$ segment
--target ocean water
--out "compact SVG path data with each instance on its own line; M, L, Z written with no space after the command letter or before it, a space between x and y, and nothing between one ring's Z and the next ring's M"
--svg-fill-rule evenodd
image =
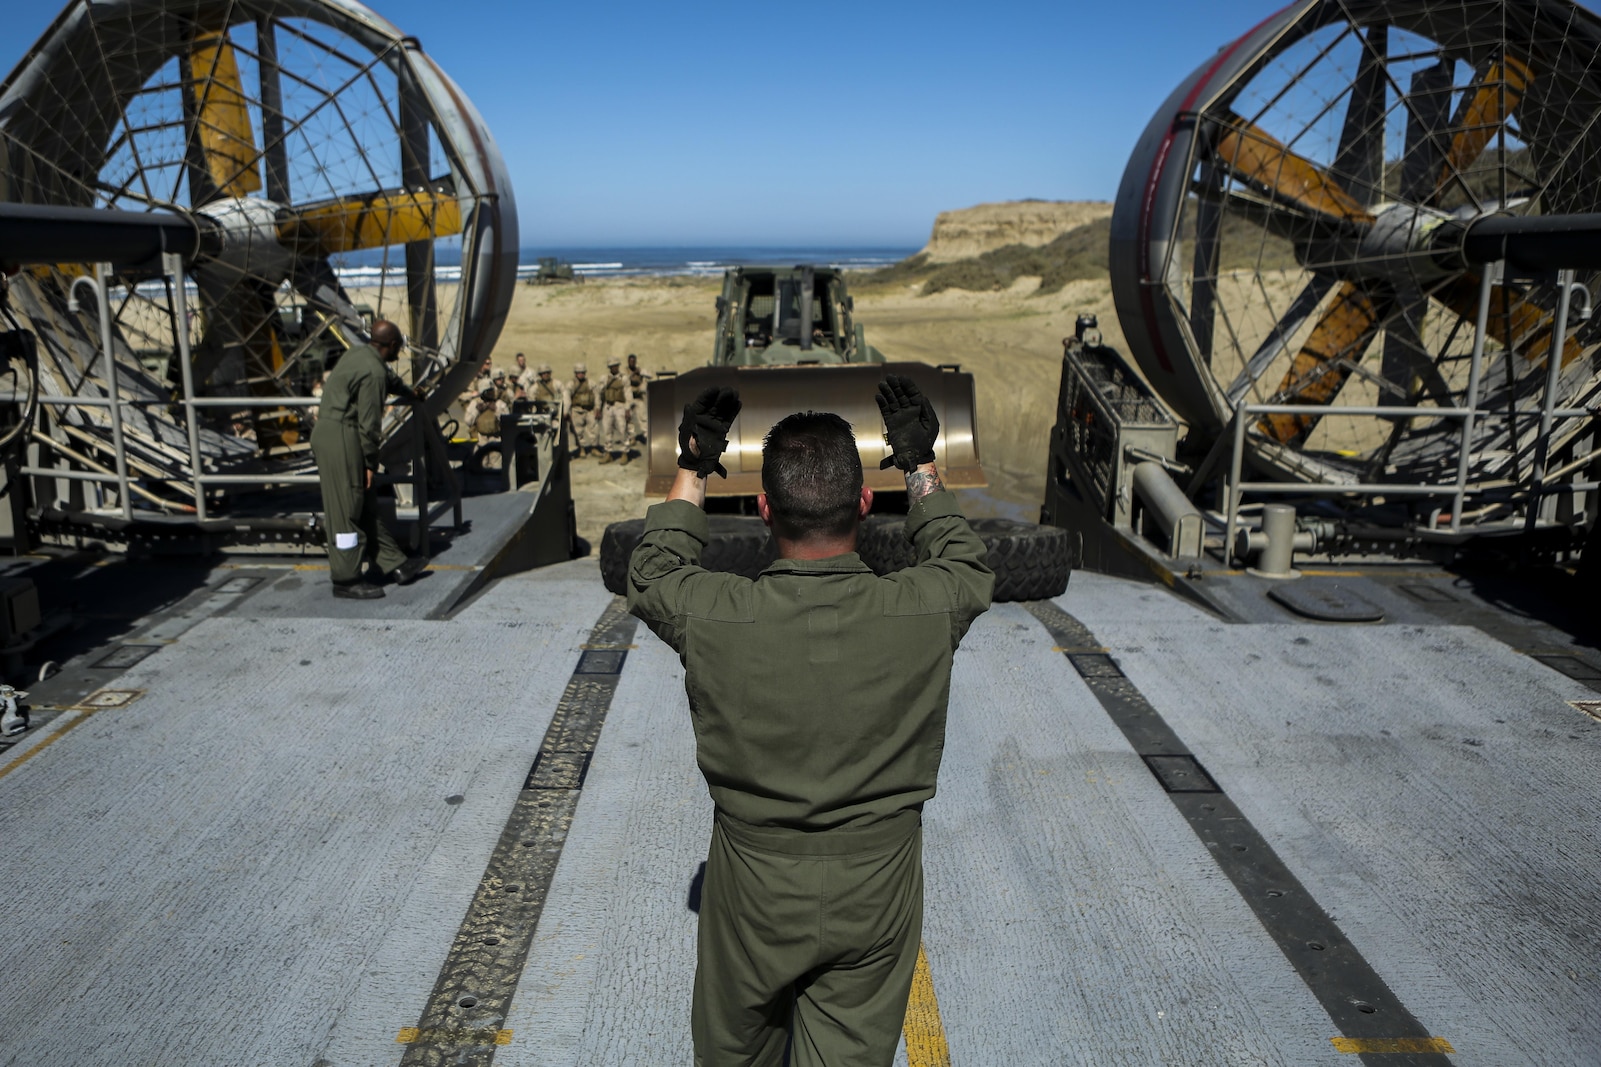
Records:
M521 250L519 274L536 272L538 256L551 256L573 265L575 272L587 277L666 276L719 276L729 267L751 265L792 266L802 264L868 270L891 265L918 252L918 247L863 247L774 245L768 246L594 247L557 247Z
M717 277L728 267L746 265L793 266L802 263L856 270L869 270L891 265L918 252L916 247L771 246L581 247L522 248L519 257L519 278L532 278L538 270L537 259L545 255L573 265L576 274L588 278L668 276ZM347 285L404 284L404 256L396 249L371 250L334 257L335 270ZM434 277L442 283L460 280L459 249L447 247L438 248Z

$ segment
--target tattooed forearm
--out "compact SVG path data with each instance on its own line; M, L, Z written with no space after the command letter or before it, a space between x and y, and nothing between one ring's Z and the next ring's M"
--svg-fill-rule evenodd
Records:
M914 505L930 494L945 488L935 465L929 462L904 473L909 505Z

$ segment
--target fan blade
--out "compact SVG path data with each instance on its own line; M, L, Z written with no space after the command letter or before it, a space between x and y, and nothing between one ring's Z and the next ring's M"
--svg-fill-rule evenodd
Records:
M1533 77L1532 70L1516 58L1507 55L1501 63L1492 63L1476 92L1466 93L1452 125L1455 130L1436 183L1436 191L1443 191L1452 178L1472 165L1518 106Z
M1284 313L1229 387L1228 395L1231 406L1239 404L1249 390L1285 348L1289 339L1316 309L1333 285L1333 277L1323 274L1313 276Z
M1199 195L1195 201L1195 245L1192 260L1192 286L1189 312L1191 331L1203 359L1209 365L1212 357L1220 239L1224 212L1217 196L1224 175L1215 168L1205 167L1202 182L1210 195Z
M1505 348L1516 350L1529 363L1543 363L1551 346L1555 315L1531 301L1517 287L1492 286L1487 332ZM1471 323L1477 320L1481 280L1477 274L1467 274L1436 291L1435 296L1453 312ZM1573 332L1569 332L1564 342L1561 363L1564 369L1582 354L1584 346Z
M1428 297L1416 286L1404 285L1397 294L1396 307L1385 323L1385 339L1382 352L1381 376L1403 392L1381 391L1378 401L1379 405L1414 406L1420 396L1427 395L1441 407L1452 406L1451 390L1425 348L1422 336L1423 321L1428 307Z
M321 256L300 258L290 276L291 285L316 311L334 320L339 328L335 334L348 345L359 337L365 337L366 325L361 314L350 300L328 259Z
M1345 282L1340 285L1331 304L1317 323L1280 384L1275 398L1278 403L1328 404L1337 394L1350 374L1349 369L1338 364L1358 361L1376 334L1380 315L1370 295L1353 283ZM1272 414L1263 417L1257 428L1271 439L1286 444L1302 439L1317 425L1319 417L1315 415Z
M429 354L437 352L439 341L437 288L435 282L434 243L430 240L407 242L405 250L410 337L413 348ZM399 98L402 183L406 188L419 188L428 185L429 143L428 109L410 80L404 82Z
M1293 152L1266 132L1232 113L1222 124L1216 141L1214 161L1227 169L1240 180L1267 193L1278 200L1319 214L1354 223L1371 223L1374 217L1329 175L1314 164Z
M279 239L298 250L328 254L414 242L461 233L463 222L460 204L454 194L442 188L437 190L386 191L346 197L293 208L279 219Z
M1343 125L1340 144L1331 172L1341 178L1347 190L1368 204L1382 198L1382 190L1386 88L1388 84L1385 65L1388 49L1388 25L1378 24L1367 29L1364 50L1353 85Z
M287 389L277 374L286 359L278 339L275 289L254 279L231 278L203 270L195 273L206 330L193 352L194 372L199 380L224 391L221 395L284 396ZM239 417L248 417L259 447L265 451L296 445L300 435L298 414L291 410L241 406Z
M1407 117L1399 199L1416 204L1432 201L1438 191L1436 181L1444 151L1439 135L1448 122L1454 64L1449 58L1442 58L1439 63L1416 72L1411 79L1406 100Z
M226 31L203 31L196 37L188 59L196 107L194 130L207 174L219 197L241 197L261 189L261 179L255 168L259 157L234 50L227 40Z
M265 165L267 198L278 204L290 203L291 195L282 96L282 74L278 60L275 24L269 17L259 17L256 23L258 57L260 109L264 147L263 154Z

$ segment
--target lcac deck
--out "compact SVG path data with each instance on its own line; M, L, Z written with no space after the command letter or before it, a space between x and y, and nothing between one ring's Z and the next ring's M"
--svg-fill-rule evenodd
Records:
M675 656L619 613L588 560L499 580L450 619L283 617L263 591L240 593L225 615L201 618L107 683L126 703L62 716L0 757L0 889L14 909L0 952L0 1059L15 1064L686 1064L695 917L689 906L710 823ZM1508 1065L1601 1062L1601 851L1595 819L1601 725L1578 707L1597 693L1475 628L1414 619L1398 624L1226 623L1156 588L1081 573L1055 605L998 605L976 623L957 658L941 792L926 809L926 960L901 1064L1235 1064L1444 1063Z

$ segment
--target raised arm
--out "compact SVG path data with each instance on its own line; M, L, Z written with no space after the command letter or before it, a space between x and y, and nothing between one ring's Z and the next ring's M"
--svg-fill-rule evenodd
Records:
M894 576L899 580L916 586L921 597L939 604L952 614L952 643L959 641L973 619L989 607L995 577L987 566L985 546L961 513L953 494L946 491L935 463L934 445L938 438L939 422L931 402L910 379L889 374L879 386L877 401L885 422L885 438L892 453L881 462L881 470L896 465L903 473L908 495L907 535L917 549L917 565Z
M722 580L730 576L710 574L699 567L699 556L709 537L703 507L706 494L706 480L712 473L727 474L719 459L727 444L727 434L741 407L736 390L710 388L685 407L679 431L679 469L666 501L648 509L644 536L630 558L628 581L628 608L674 648L681 650L683 618L695 593L694 584Z

